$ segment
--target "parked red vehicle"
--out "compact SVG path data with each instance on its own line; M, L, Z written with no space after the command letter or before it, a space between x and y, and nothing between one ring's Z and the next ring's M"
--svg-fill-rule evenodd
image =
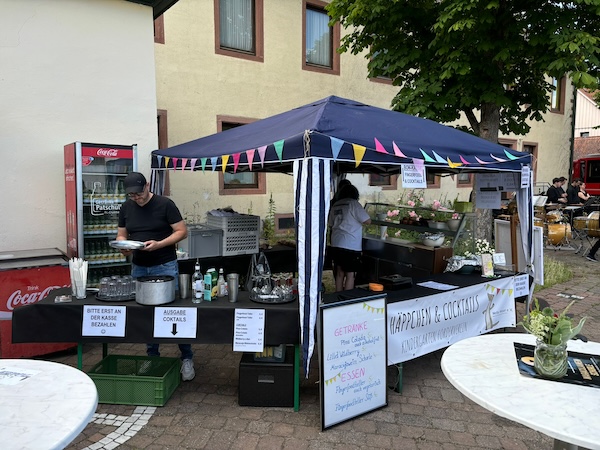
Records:
M573 168L572 179L577 178L581 178L586 184L586 191L593 196L600 196L600 154L592 154L574 161Z

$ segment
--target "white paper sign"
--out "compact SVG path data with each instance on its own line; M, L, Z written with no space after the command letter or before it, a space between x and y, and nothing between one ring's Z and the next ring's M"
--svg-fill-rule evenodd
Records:
M154 313L154 329L153 336L163 338L196 338L197 324L197 308L181 307L156 307Z
M501 209L501 191L477 191L476 196L476 207L482 209Z
M523 188L527 188L529 186L530 182L531 171L529 166L523 166L521 172L521 182L520 186Z
M126 306L113 306L83 305L82 336L125 337L126 310Z
M510 172L502 172L501 175L501 179L499 188L503 191L516 191L519 186L519 180L520 178L518 173Z
M518 297L528 296L529 292L529 277L527 273L522 275L518 275L514 277L515 292L513 296Z
M264 349L265 311L262 309L239 309L235 308L234 333L233 351L244 352L262 352Z
M427 188L426 178L425 175L424 170L420 170L413 164L401 164L402 183L402 187L407 188Z
M506 264L506 260L505 253L494 253L493 256L493 263L496 265L504 265Z

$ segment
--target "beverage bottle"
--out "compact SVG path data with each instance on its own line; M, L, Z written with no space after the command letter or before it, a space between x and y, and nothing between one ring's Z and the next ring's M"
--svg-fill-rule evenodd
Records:
M195 265L194 272L192 276L192 303L199 303L203 300L204 292L204 282L200 267L199 260L197 260Z
M213 300L212 299L211 290L212 292L212 278L209 272L207 271L204 277L204 300L209 301Z
M226 294L227 285L224 277L224 273L222 268L220 268L219 271L217 283L218 289L218 297L224 297Z

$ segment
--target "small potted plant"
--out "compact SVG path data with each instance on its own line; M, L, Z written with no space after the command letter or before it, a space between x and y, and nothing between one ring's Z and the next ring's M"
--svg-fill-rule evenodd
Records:
M559 314L555 313L551 307L545 307L540 310L539 302L535 298L535 308L519 322L525 330L536 337L536 346L534 352L534 369L540 376L551 379L561 379L567 372L567 342L574 337L579 334L587 318L583 317L574 328L573 319L567 315L568 309L573 305L573 301Z

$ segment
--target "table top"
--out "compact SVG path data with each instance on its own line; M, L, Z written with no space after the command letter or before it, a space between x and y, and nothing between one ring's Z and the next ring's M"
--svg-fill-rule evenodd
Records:
M3 449L61 449L68 445L88 424L96 410L98 402L97 389L92 379L83 372L67 365L47 361L24 359L0 359L0 435Z
M532 335L504 333L502 334L489 334L466 339L452 345L444 352L441 362L442 371L448 380L464 395L478 404L498 415L513 420L547 435L555 439L591 449L600 449L600 389L572 384L529 377L519 374L513 342L517 342L535 345L535 339ZM600 354L600 343L575 341L571 340L568 344L567 350L590 354Z

